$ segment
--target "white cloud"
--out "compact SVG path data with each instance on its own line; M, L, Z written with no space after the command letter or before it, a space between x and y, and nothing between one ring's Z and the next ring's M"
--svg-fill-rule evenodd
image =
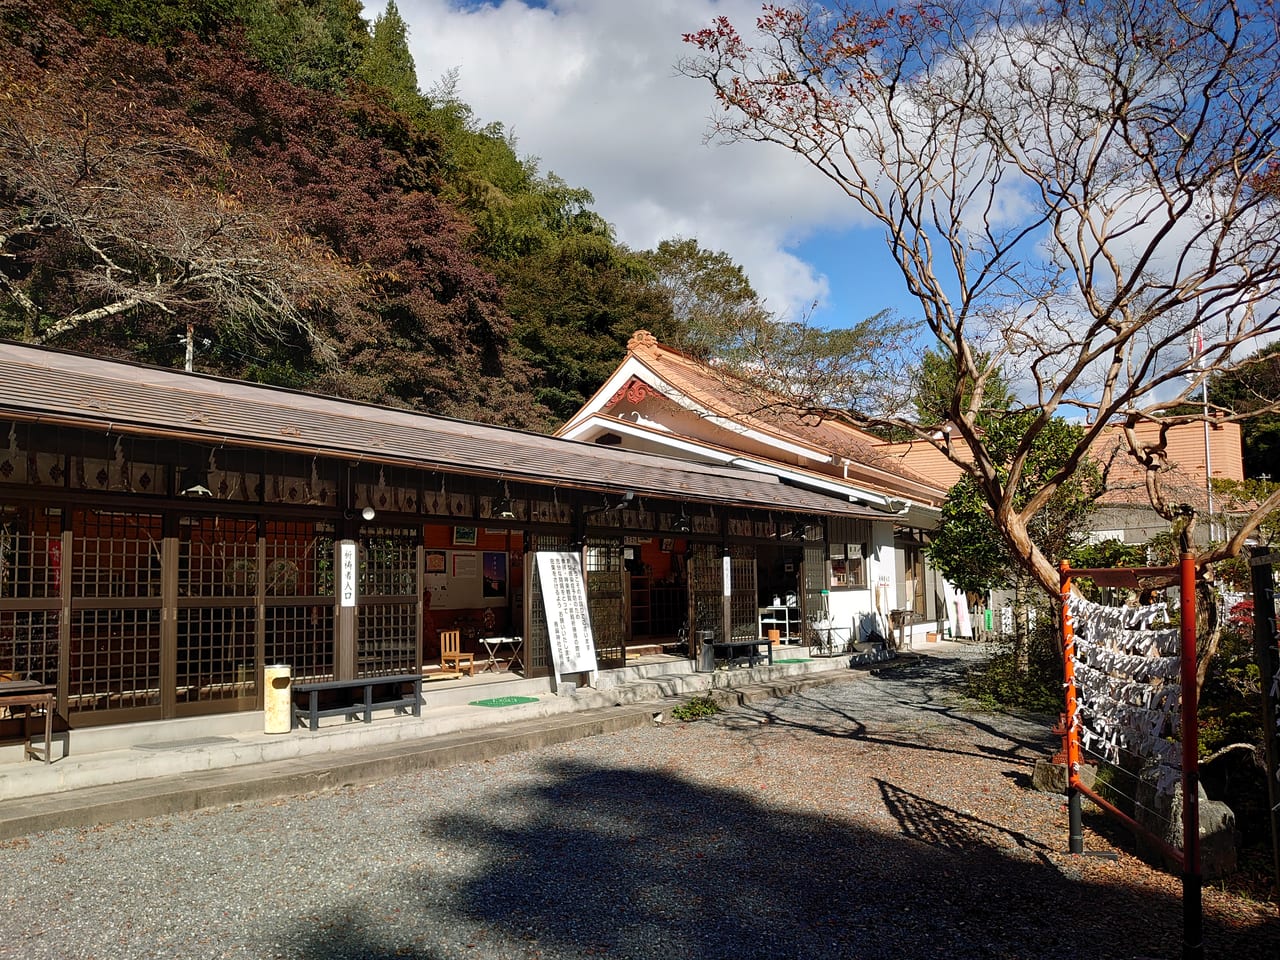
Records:
M815 228L848 223L854 207L800 159L778 147L756 144L714 145L703 140L714 104L709 85L677 74L676 63L693 51L680 37L723 14L738 24L752 24L759 11L759 0L553 0L535 7L519 0L482 4L440 0L397 0L424 90L452 68L459 68L458 93L481 122L499 121L516 136L520 153L537 157L542 172L555 172L572 185L593 191L597 210L615 226L620 240L635 248L650 248L666 237L694 237L706 248L725 251L745 268L755 287L774 310L794 317L828 294L827 279L789 250ZM365 5L370 22L385 7L381 2Z

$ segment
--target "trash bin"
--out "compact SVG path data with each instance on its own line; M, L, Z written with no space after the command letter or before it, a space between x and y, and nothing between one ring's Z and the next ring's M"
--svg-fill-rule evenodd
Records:
M699 645L698 672L715 672L715 653L712 644L715 638L715 632L711 630L701 630L696 632Z
M292 728L292 718L291 665L277 664L264 667L264 732L268 734L279 733L288 733Z

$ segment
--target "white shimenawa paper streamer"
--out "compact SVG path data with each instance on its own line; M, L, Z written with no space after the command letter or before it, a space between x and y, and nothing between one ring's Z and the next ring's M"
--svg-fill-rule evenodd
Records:
M1164 603L1134 607L1106 607L1074 595L1067 600L1074 636L1074 668L1077 687L1076 712L1069 722L1075 726L1084 749L1118 765L1123 751L1137 758L1151 769L1158 793L1170 794L1181 778L1181 747L1168 739L1179 725L1181 696L1179 652L1181 639L1177 628L1156 629L1169 621Z

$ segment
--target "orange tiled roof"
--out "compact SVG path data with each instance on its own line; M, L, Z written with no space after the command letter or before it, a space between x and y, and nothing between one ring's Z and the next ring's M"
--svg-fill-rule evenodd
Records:
M905 465L900 458L886 453L882 440L845 421L796 411L785 400L726 372L660 343L647 330L634 333L628 345L629 353L663 381L674 385L693 402L714 414L732 420L779 439L811 447L817 455L842 458L895 475L906 481L944 492L945 488Z

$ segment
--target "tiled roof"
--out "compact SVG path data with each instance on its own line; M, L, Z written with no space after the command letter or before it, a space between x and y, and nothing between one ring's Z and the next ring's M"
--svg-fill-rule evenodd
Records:
M632 490L641 495L677 500L706 501L819 514L865 516L868 511L831 497L779 483L775 478L525 432L225 379L0 341L0 415L23 420L107 429L126 434L164 436L392 464L592 490Z
M736 377L660 343L646 331L636 331L628 345L629 353L662 380L677 387L688 399L714 414L790 442L810 446L818 456L848 459L859 465L879 470L911 483L929 487L941 497L945 490L903 465L897 457L886 454L879 439L845 421L800 412L788 406L784 398L778 397L774 406L766 406L770 398L764 391Z

